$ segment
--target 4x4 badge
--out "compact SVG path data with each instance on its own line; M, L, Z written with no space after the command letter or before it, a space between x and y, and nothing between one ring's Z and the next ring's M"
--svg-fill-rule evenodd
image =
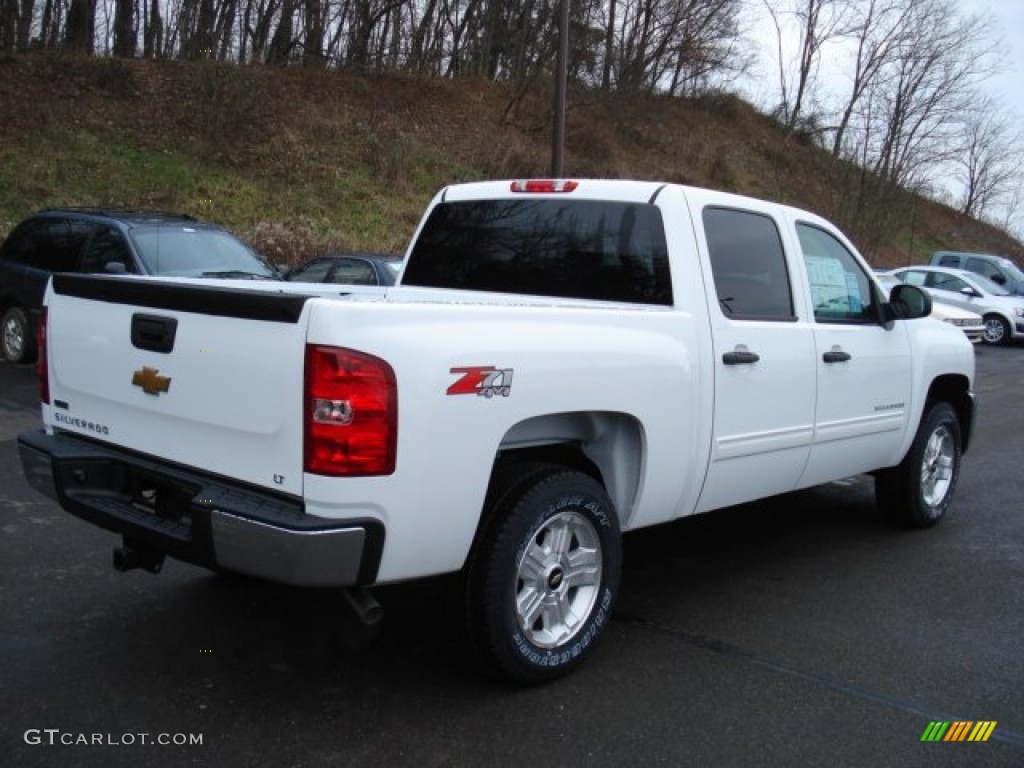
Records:
M450 373L459 376L457 380L448 387L446 395L453 395L472 394L490 399L496 395L508 397L510 393L514 369L500 369L493 366L478 366L476 367L456 367L450 369Z
M132 380L132 385L141 387L146 394L157 396L161 393L165 393L169 391L171 381L170 377L159 375L159 370L145 366L142 369L134 372Z

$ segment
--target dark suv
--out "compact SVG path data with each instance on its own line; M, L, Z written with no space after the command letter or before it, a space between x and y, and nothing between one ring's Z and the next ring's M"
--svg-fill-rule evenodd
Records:
M0 247L0 352L11 362L26 362L35 355L34 327L49 276L55 272L76 272L199 277L276 278L277 271L232 234L221 227L185 215L133 210L63 208L44 210L19 223Z

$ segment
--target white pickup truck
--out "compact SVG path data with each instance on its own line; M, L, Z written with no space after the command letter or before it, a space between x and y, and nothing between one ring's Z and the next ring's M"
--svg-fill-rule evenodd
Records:
M874 473L879 504L898 523L921 527L937 523L949 506L974 419L973 350L960 330L928 318L930 300L914 286L898 286L887 299L853 245L826 220L790 207L702 189L649 182L534 180L448 186L432 200L410 246L399 287L340 293L337 286L57 275L48 288L40 332L43 429L18 438L25 476L72 514L124 536L114 565L158 571L164 556L289 584L356 588L453 572L462 573L471 641L488 666L519 682L546 681L578 665L609 622L619 584L622 532L854 475Z

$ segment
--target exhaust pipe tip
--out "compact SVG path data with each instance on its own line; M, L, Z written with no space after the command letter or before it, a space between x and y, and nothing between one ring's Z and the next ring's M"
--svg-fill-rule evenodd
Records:
M368 627L374 627L380 624L384 615L384 608L376 599L370 590L365 587L355 587L342 590L345 601L364 625Z
M125 572L140 568L154 574L159 574L162 568L165 557L164 553L147 546L134 544L125 540L123 546L113 549L113 568L119 572Z

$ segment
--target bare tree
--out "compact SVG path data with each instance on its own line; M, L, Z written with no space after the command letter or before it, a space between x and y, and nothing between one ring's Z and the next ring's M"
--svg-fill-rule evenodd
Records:
M94 44L96 9L96 0L71 0L67 15L64 44L67 49L81 53L90 54L94 53Z
M143 55L147 58L154 58L162 52L164 33L164 24L159 0L151 0L144 18L143 45ZM144 2L143 9L147 7Z
M18 0L0 0L0 52L12 52L16 50L17 44L17 32L20 12Z
M137 32L135 24L135 0L116 0L115 9L113 55L118 57L131 58L135 56L137 45Z
M867 80L846 129L844 156L861 167L853 199L847 202L852 211L849 226L871 245L885 237L888 225L908 190L919 190L929 185L931 174L954 157L961 116L979 107L979 82L989 71L985 54L989 31L981 18L959 16L952 0L900 0L904 5L889 18L896 26L889 33L893 40L875 75Z
M770 16L776 31L778 70L780 97L779 111L783 124L788 131L793 131L803 118L806 101L810 97L819 65L822 50L826 44L847 34L849 25L850 0L796 0L787 8L780 10L775 7L778 3L761 0ZM783 43L785 36L783 15L790 16L797 22L798 40L795 72L791 72Z
M21 5L21 14L18 26L18 48L22 51L26 51L30 48L32 26L35 18L35 0L22 0Z
M840 108L840 116L833 136L832 153L834 157L840 157L851 119L868 89L878 80L887 64L893 60L896 51L907 31L906 18L913 6L904 0L864 0L853 7L857 15L848 34L856 43L850 90Z
M992 204L1012 192L1014 185L1024 171L1021 149L1024 137L1019 131L1013 136L1011 119L991 100L987 100L969 113L963 123L963 146L956 156L955 161L964 190L960 208L962 213L973 218L980 218L988 213Z

